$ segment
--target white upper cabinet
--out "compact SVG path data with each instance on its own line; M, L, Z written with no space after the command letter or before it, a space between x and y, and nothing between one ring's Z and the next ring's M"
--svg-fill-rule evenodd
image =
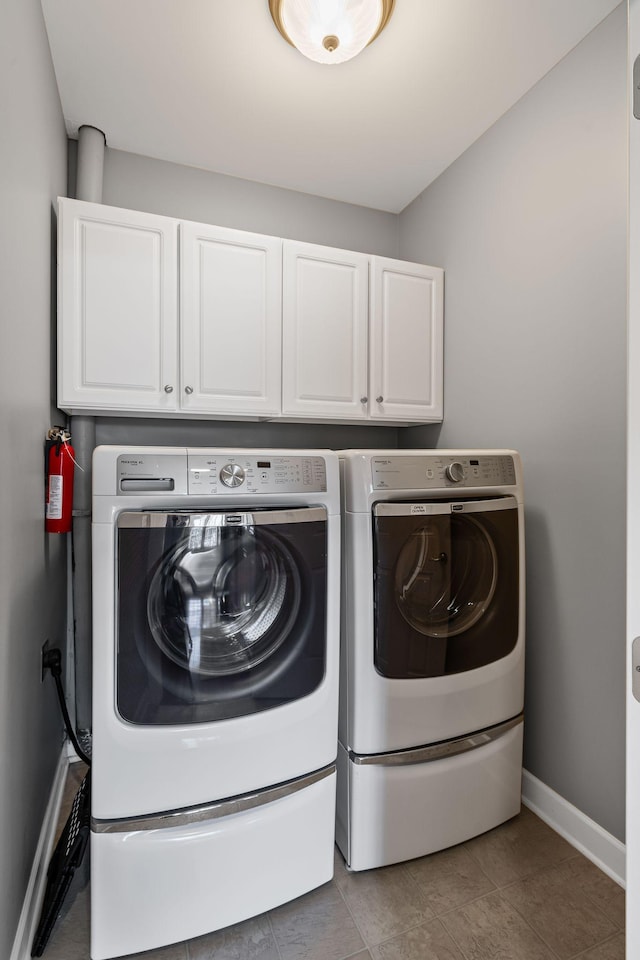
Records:
M441 421L443 401L443 270L433 267L74 200L61 197L58 210L58 406L67 412L222 419L267 419L399 424Z
M442 420L443 368L443 269L302 243L285 241L283 257L283 416L406 423Z
M173 219L65 199L59 202L58 223L58 407L71 411L107 409L161 413L176 411L178 391L177 342L177 223Z
M283 364L282 415L323 419L365 419L367 415L367 327L368 305L368 256L327 247L284 240L283 257Z
M443 297L444 271L438 268L379 257L371 257L370 345L370 364L369 409L371 417L402 421L424 422L441 420L443 413Z
M181 301L181 408L186 413L231 414L266 417L278 416L280 410L281 376L281 297L282 243L280 239L196 223L180 223Z

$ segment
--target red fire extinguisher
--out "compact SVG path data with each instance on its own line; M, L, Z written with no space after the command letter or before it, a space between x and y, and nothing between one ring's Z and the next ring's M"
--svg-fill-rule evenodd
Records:
M47 432L46 447L46 496L45 529L47 533L66 533L71 531L72 523L73 488L75 456L73 448L70 443L70 434L61 427L53 427Z

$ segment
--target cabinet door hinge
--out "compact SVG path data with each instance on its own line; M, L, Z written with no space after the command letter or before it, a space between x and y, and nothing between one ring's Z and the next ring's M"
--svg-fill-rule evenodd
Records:
M633 71L633 114L636 119L640 119L640 55L634 60Z

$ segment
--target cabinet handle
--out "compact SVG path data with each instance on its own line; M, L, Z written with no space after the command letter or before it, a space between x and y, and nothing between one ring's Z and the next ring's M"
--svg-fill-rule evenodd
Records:
M169 385L165 385L164 390L165 393L169 394L173 392L173 386Z
M382 395L378 395L380 396L376 397L376 403L382 403L384 399Z
M366 396L364 396L360 398L360 402L365 405L368 401L368 397Z
M186 386L185 389L185 393L189 395L191 395L193 392L193 388L190 386Z

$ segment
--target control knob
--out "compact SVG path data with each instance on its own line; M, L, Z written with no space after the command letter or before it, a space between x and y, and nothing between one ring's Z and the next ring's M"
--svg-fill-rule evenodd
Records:
M220 471L220 479L225 486L233 488L240 486L244 482L245 476L245 472L243 468L236 464L232 463L227 463Z
M445 470L445 474L447 479L454 483L459 483L465 479L465 474L463 464L458 461L454 461L448 465Z

